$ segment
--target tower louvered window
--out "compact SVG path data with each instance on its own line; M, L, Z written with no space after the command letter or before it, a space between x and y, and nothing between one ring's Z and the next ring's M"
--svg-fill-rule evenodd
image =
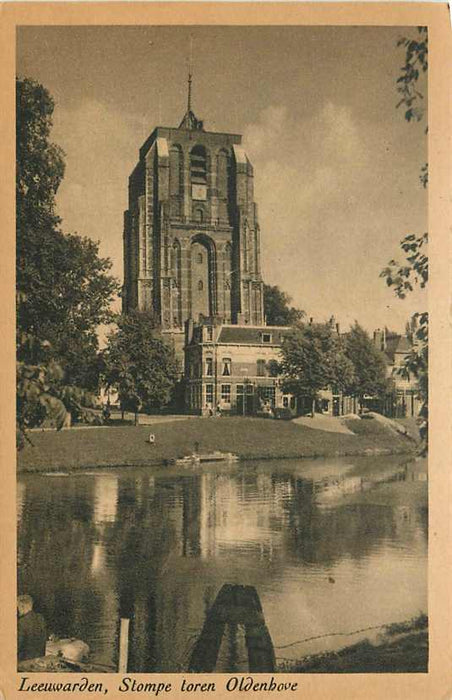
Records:
M192 184L206 184L207 180L207 165L206 152L203 146L195 146L192 150L190 156L190 175Z

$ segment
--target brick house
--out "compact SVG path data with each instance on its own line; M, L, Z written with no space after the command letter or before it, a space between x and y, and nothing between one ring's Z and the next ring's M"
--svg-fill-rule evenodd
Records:
M185 380L186 390L185 401L186 409L189 413L208 415L219 407L221 413L236 415L270 415L274 409L284 409L287 416L296 414L296 404L294 396L283 393L279 379L272 371L272 361L278 361L283 334L288 332L288 327L258 325L260 326L227 324L211 319L205 319L196 324L189 320L186 325L185 366Z

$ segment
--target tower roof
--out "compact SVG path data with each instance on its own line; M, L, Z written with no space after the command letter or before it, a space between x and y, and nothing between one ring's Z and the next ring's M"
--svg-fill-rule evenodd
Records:
M196 130L204 130L203 121L198 119L189 106L179 126L179 129Z

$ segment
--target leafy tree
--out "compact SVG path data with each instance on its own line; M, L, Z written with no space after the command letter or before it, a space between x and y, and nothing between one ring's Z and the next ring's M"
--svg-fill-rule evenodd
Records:
M266 319L268 325L283 326L290 326L298 324L305 317L305 312L294 307L289 306L292 300L290 296L284 292L277 286L264 285L264 311Z
M403 106L405 110L405 119L409 122L422 120L425 113L422 94L419 89L419 81L428 69L428 27L418 27L417 39L401 38L397 44L405 46L405 62L400 76L397 81L397 87L400 97L397 107ZM380 276L386 279L387 285L394 288L395 295L402 299L417 285L423 289L428 283L428 257L426 250L428 235L426 232L420 235L411 233L403 238L400 245L406 260L401 264L394 260L390 260L387 267L383 269ZM428 447L428 312L416 312L412 318L410 324L413 346L405 361L405 365L400 372L407 377L414 376L418 381L418 389L422 402L421 413L421 425L422 451L426 454ZM420 180L423 187L428 187L428 164L424 164L421 169Z
M65 378L68 383L94 388L94 383L86 369L93 362L97 349L96 327L110 319L109 309L114 293L119 289L116 280L108 274L111 267L111 261L98 257L99 245L90 239L71 234L66 236L60 229L61 222L55 212L55 196L64 174L64 155L61 149L49 141L54 103L47 90L36 82L28 79L17 79L16 84L17 113L16 124L17 167L16 171L17 237L16 276L18 295L18 331L19 359L34 363L49 359L49 345L42 356L43 340L50 344L50 356L59 361L65 372ZM30 336L39 341L32 344L22 342L25 336Z
M55 213L55 195L64 175L64 154L61 148L49 141L54 103L48 91L34 80L17 78L16 83L16 194L18 226L27 225L54 226L60 222Z
M135 311L117 318L117 330L108 336L108 344L102 355L102 367L103 380L107 388L112 388L117 390L122 407L136 412L141 408L147 411L158 411L168 404L172 398L176 383L180 375L180 368L173 349L164 339L156 325L152 313Z
M111 262L98 256L98 244L87 238L64 234L60 228L61 222L55 211L55 196L64 174L64 155L61 149L50 141L54 103L48 91L34 80L16 79L16 235L17 331L16 335L18 370L17 390L19 447L23 442L23 430L41 424L45 417L52 415L59 427L65 410L69 410L73 417L94 418L89 409L94 400L87 390L97 390L97 325L109 319L109 304L118 288L115 279L108 274Z
M423 102L423 95L418 88L418 82L423 74L427 72L428 68L428 29L425 25L418 28L417 40L406 36L398 39L397 46L404 46L405 50L405 62L400 76L397 80L397 91L400 97L397 108L402 106L405 110L405 119L409 122L413 120L417 121L421 121L427 108Z
M333 385L339 390L345 390L353 381L353 365L346 355L342 338L334 332L331 324L305 324L291 330L285 338L281 348L282 360L279 367L279 371L283 376L283 389L297 396L309 399L312 404L312 412L319 391Z
M52 363L33 366L22 362L17 362L16 391L17 446L21 449L24 445L26 427L33 427L42 423L49 415L54 419L58 430L63 427L67 414L65 406L54 390L55 386L62 380L62 370L57 364Z
M58 430L62 428L70 415L72 420L81 420L85 422L98 424L102 422L98 412L94 411L97 401L95 396L80 388L66 385L64 381L64 373L60 365L51 359L36 365L18 361L16 367L16 402L17 448L22 449L26 440L31 443L26 434L27 429L41 425L46 419L50 419ZM42 354L50 347L48 343L43 343Z
M352 362L354 370L352 382L348 385L347 389L348 393L357 396L362 406L364 395L378 396L383 397L387 390L386 363L383 353L377 349L366 331L355 320L355 323L345 337L345 353L348 359Z
M401 264L395 260L391 260L385 268L381 271L380 276L385 278L388 286L394 287L395 294L402 299L417 286L424 289L428 281L428 257L425 251L428 241L428 234L426 232L417 237L413 234L407 235L401 242L400 246L405 256L405 262Z
M58 360L65 371L66 382L94 390L98 387L95 372L98 344L96 331L99 324L108 322L111 317L109 306L117 287L116 280L107 274L111 266L110 260L98 257L98 244L87 238L64 234L58 229L25 228L18 231L17 272L17 286L22 295L18 305L18 331L50 343L52 357ZM31 362L41 361L40 353L41 345L35 344L32 349L21 345L18 359Z

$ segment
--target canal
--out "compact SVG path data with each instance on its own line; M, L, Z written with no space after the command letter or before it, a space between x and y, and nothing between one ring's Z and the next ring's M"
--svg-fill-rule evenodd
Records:
M425 463L388 457L327 460L297 460L210 466L191 470L131 468L56 475L21 475L18 482L18 588L34 597L36 608L44 614L49 630L61 637L75 636L89 643L92 662L116 668L120 616L131 619L129 672L183 672L207 615L224 583L253 586L257 591L280 669L289 661L320 651L337 649L360 640L368 634L356 630L406 620L427 610L427 476ZM246 671L242 625L229 625L219 652L218 671Z

